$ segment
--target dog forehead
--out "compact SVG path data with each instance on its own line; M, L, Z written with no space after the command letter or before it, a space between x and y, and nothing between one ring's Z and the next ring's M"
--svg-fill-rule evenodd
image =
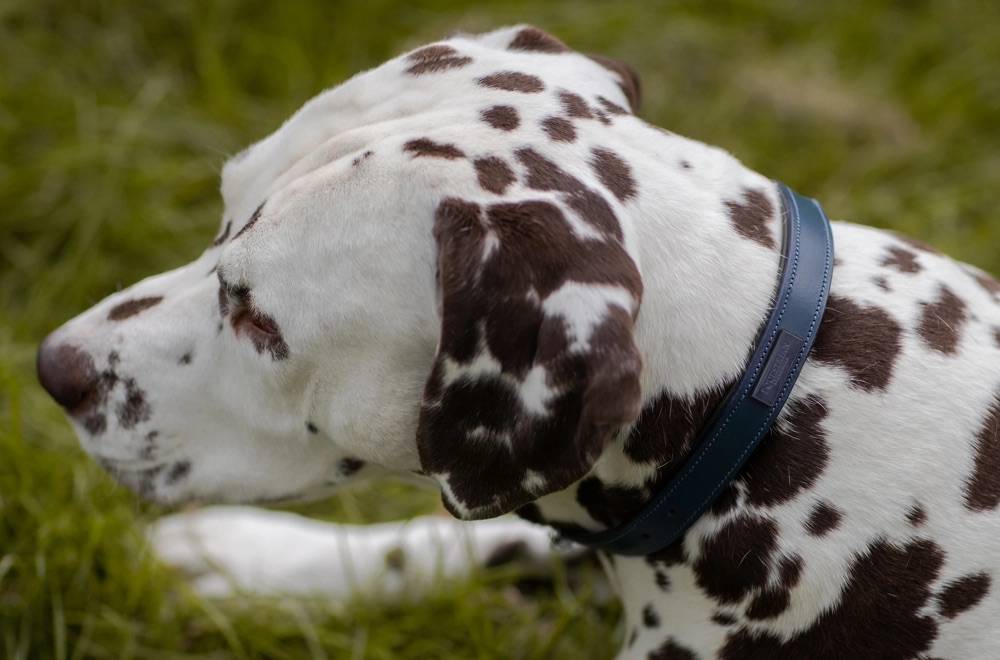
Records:
M223 228L228 221L234 234L243 226L266 197L296 169L300 174L309 160L317 168L339 157L356 157L355 152L364 153L365 144L402 129L440 127L459 108L480 105L490 98L505 96L496 121L502 121L505 108L515 116L521 108L545 104L562 86L585 91L604 106L595 110L603 122L607 114L624 113L631 102L628 92L636 83L608 60L599 61L572 51L550 35L529 26L519 25L480 35L460 35L414 49L323 92L307 102L275 132L232 157L222 168L221 189L226 209ZM568 111L572 98L562 97Z

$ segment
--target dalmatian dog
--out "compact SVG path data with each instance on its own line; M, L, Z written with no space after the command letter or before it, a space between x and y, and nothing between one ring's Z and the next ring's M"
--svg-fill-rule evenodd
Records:
M741 372L772 302L780 267L782 216L776 184L724 152L650 125L636 116L640 83L628 66L579 54L537 28L518 26L476 36L461 35L414 50L318 95L270 136L229 160L221 175L225 209L218 237L196 261L118 292L55 331L39 349L40 381L67 410L84 448L121 482L153 501L259 502L323 496L358 478L399 475L434 485L455 520L436 518L367 529L310 522L287 514L222 507L169 517L151 532L165 560L190 568L207 556L250 590L347 594L351 563L360 584L384 584L388 554L432 584L435 553L465 537L464 558L442 562L457 579L515 542L538 562L549 554L546 530L599 530L630 519L683 462L708 416ZM815 347L776 426L720 499L675 544L645 557L606 556L610 579L625 606L621 658L1000 658L1000 293L1000 282L912 240L863 226L834 222L836 254L830 300ZM209 570L206 592L226 590Z

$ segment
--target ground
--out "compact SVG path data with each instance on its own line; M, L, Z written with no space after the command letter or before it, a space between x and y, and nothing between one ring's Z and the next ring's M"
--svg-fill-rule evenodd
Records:
M183 0L164 3L0 1L0 444L0 655L6 658L574 658L611 656L619 638L617 607L595 605L586 588L572 591L558 578L553 591L525 601L510 586L512 574L491 573L421 604L387 610L364 603L338 614L318 604L203 602L151 556L142 539L143 524L163 511L141 503L113 483L82 454L59 410L43 395L34 378L34 349L44 334L119 286L189 260L211 240L219 218L218 173L225 156L269 132L312 94L404 50L458 29L476 31L516 22L534 22L578 49L623 58L641 73L644 90L642 116L671 130L727 148L753 167L823 201L831 217L898 229L995 273L1000 272L1000 214L997 210L1000 162L1000 4L985 2L870 2L857 4L752 1L651 3L644 0L475 3L456 0L287 3ZM308 507L310 513L345 522L396 518L431 509L436 497L381 485Z

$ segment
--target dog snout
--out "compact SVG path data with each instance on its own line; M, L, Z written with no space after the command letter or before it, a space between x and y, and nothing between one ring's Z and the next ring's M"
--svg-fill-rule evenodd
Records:
M57 341L50 335L41 345L38 352L36 365L39 382L42 386L56 402L69 412L78 414L84 412L91 394L96 389L99 379L99 374L90 355L72 344Z

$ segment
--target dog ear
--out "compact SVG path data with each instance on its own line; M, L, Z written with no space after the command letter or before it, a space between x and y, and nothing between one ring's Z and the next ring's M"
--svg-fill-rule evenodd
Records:
M438 290L440 298L441 334L434 365L425 387L417 435L422 470L440 483L446 508L458 518L475 519L500 515L544 495L564 488L583 477L619 428L634 421L639 412L641 359L633 337L633 322L643 290L638 269L624 248L617 223L601 232L579 232L556 204L541 200L485 206L453 198L442 201L436 211L434 234L438 251Z

